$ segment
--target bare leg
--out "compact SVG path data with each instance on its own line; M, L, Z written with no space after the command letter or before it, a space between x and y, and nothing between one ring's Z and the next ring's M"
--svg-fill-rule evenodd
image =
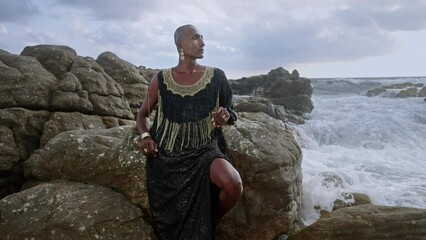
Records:
M241 178L239 174L233 166L229 162L224 159L220 158L213 159L210 169L210 178L213 184L220 188L219 199L220 207L218 217L218 221L230 210L234 207L240 198L243 190Z

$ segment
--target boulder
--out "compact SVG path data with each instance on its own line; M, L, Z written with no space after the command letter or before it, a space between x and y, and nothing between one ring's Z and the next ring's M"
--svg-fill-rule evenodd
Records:
M381 95L383 95L387 97L396 98L418 97L422 97L422 93L426 95L426 90L422 90L424 89L424 84L422 83L415 84L408 82L404 82L406 83L392 84L394 85L383 86L369 90L366 93L367 96L370 97Z
M36 150L24 164L24 173L30 184L34 181L50 181L58 179L65 179L73 181L104 186L111 188L123 194L127 197L134 203L140 206L146 212L148 212L148 202L146 193L145 174L145 159L136 147L138 136L134 126L124 126L107 129L78 130L63 132L53 138L42 148Z
M118 83L122 86L124 93L125 98L126 98L130 105L134 114L136 114L138 109L140 105L143 101L148 87L148 83L143 76L138 68L132 64L126 61L119 58L118 56L111 52L105 52L100 54L96 60L97 63L104 69L106 73L110 76Z
M366 204L372 204L370 197L367 195L362 193L358 193L354 192L355 193L342 193L343 198L344 200L339 199L335 200L333 207L333 211L339 209L346 207L353 206L361 205Z
M75 50L67 46L57 45L38 45L36 46L29 46L24 48L20 55L23 56L30 56L35 58L51 73L58 79L62 79L65 73L69 72L73 64L74 60L77 56L77 54Z
M416 97L426 97L426 87L424 87L418 92L418 96Z
M280 120L285 122L289 122L297 124L302 124L306 121L302 117L287 112L283 106L273 104L271 101L261 97L255 97L235 96L235 101L234 105L236 111L240 114L244 112L262 112L267 114L272 117Z
M10 55L2 61L17 58L18 64L26 59L32 59L39 64L41 68L49 74L53 80L49 81L41 73L36 73L32 79L35 83L47 85L43 90L51 90L44 96L50 101L42 109L57 111L76 111L87 114L106 115L129 119L134 119L134 115L130 110L129 104L124 97L124 93L122 87L104 71L102 67L91 58L78 56L72 48L66 46L50 45L39 45L25 47L20 56ZM22 86L28 93L38 93L38 89L30 88L32 86ZM33 73L33 69L38 66L29 66L28 68L20 71L25 74L26 72ZM11 64L5 63L11 67L16 66ZM18 106L25 107L20 104L18 102Z
M283 232L290 232L295 230L301 206L301 188L302 180L301 161L302 157L300 147L284 123L262 112L256 113L244 113L239 119L234 126L225 126L224 131L228 146L228 154L231 161L242 177L244 188L242 199L234 209L225 216L219 227L218 234L218 239L273 239Z
M40 146L44 146L50 139L62 132L73 130L105 129L126 125L135 125L134 121L108 116L87 115L77 112L54 112L50 117L47 122L45 122L42 135L40 141Z
M2 239L114 239L141 239L148 240L155 239L152 227L143 220L141 210L122 195L108 188L60 180L38 185L34 187L8 196L0 200L0 230Z
M33 151L39 148L40 144L40 140L43 130L44 123L49 119L50 115L49 111L33 111L21 108L7 108L5 109L0 109L0 192L0 198L19 190L21 186L25 181L23 177L22 164L30 155Z
M243 198L233 210L226 215L219 227L217 239L259 239L260 236L272 239L281 233L294 230L299 214L301 202L301 151L291 132L285 129L285 124L281 121L261 113L245 113L245 117L241 117L235 126L224 126L224 134L228 140L229 158L243 178L244 188ZM137 148L138 135L134 127L124 126L108 129L79 130L64 132L54 137L42 148L34 152L24 165L25 176L34 181L49 181L62 178L74 181L100 185L109 187L123 194L144 211L144 217L149 218L148 202L147 198L145 177L145 159Z
M301 78L295 69L291 74L286 70L280 67L272 70L266 75L253 76L248 78L244 78L236 80L231 80L230 85L236 95L245 95L260 96L272 101L275 104L283 106L288 111L298 115L311 112L313 109L313 105L311 97L313 91L310 80L306 78Z
M413 97L417 97L418 89L415 87L411 87L400 91L396 96L396 98L404 98Z
M9 54L0 54L0 108L21 107L34 110L45 109L45 110L50 109L51 99L53 94L57 89L58 80L39 63L36 58Z
M25 48L19 56L0 50L0 120L0 131L4 134L0 140L2 144L0 148L5 151L0 152L0 198L18 190L24 181L22 171L22 164L30 156L31 152L46 144L49 139L63 131L78 129L107 128L128 124L134 125L134 115L131 111L123 90L122 86L111 77L104 70L93 58L79 56L71 47L54 45L39 45ZM137 72L140 70L135 68L133 70Z
M160 71L160 69L154 69L148 68L144 66L139 66L138 69L140 74L149 82L150 82L153 77L156 73Z
M323 217L318 221L293 235L288 238L288 240L315 240L319 239L324 240L373 239L384 239L388 240L411 239L416 240L425 239L426 233L426 209L420 209L403 207L379 206L368 204L339 209Z

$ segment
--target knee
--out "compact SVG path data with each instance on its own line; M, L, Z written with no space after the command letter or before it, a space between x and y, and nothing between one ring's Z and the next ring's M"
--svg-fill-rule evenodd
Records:
M240 176L233 178L232 180L226 183L223 190L227 193L228 197L234 201L235 202L237 202L240 198L242 196L243 188L242 182Z

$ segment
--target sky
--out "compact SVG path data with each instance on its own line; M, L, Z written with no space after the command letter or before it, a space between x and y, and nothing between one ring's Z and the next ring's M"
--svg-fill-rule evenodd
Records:
M181 0L177 1L157 0L0 0L0 48L14 54L20 54L25 47L41 44L67 45L77 51L78 55L96 58L102 52L111 51L123 59L137 66L161 69L175 66L178 61L178 53L173 40L173 35L176 28L185 24L193 24L202 32L206 46L204 57L198 63L223 69L229 78L234 79L268 73L271 69L282 67L290 71L296 68L301 76L311 78L322 78L414 76L426 76L426 0L229 0Z

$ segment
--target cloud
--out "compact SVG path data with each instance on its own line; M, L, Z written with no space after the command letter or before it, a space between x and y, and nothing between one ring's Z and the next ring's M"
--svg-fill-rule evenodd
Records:
M9 22L21 22L25 21L29 18L39 14L40 12L37 6L30 0L12 0L14 1L8 0L0 0L0 21Z
M70 6L76 8L82 9L86 9L90 10L92 15L99 20L114 20L133 21L142 18L144 13L149 10L154 10L156 5L156 0L122 0L118 1L114 0L89 0L91 1L83 0L56 0L61 5Z
M264 6L260 7L256 5L242 5L246 15L251 13L252 16L243 16L244 21L239 21L237 25L232 21L227 24L227 28L231 28L230 33L222 28L222 39L216 38L214 42L219 42L228 48L236 49L229 55L233 57L223 64L236 66L248 69L292 65L296 63L313 63L347 61L353 61L374 56L382 56L390 54L398 48L398 41L394 33L398 31L418 31L426 28L426 1L417 0L411 1L384 0L372 1L348 1L328 1L324 4L310 8L311 4L300 9L302 3L291 3L287 1L276 2L276 5ZM305 3L317 4L319 3L306 0ZM258 10L249 9L257 6ZM219 50L214 53L220 54Z
M376 56L384 56L396 51L400 43L397 32L404 31L412 32L426 29L426 17L423 16L426 11L426 0L412 0L408 1L396 0L301 0L297 1L283 0L268 1L226 0L207 1L199 0L182 0L172 6L168 0L90 0L56 0L31 2L30 0L14 1L0 0L1 6L0 13L8 9L8 15L0 14L0 37L0 46L6 50L21 49L30 43L35 44L64 44L73 48L80 54L95 57L103 51L111 51L134 64L160 68L176 64L178 56L173 41L173 33L178 26L189 23L196 25L204 35L206 43L204 64L248 71L270 69L279 66L296 66L300 64L336 62L349 62ZM38 16L31 22L23 16ZM16 21L10 26L11 20Z
M390 31L416 31L426 29L426 1L423 0L401 1L392 0L388 1L378 0L380 1L362 1L352 5L345 9L335 12L336 21L341 21L349 27L364 27L376 25L379 30Z

